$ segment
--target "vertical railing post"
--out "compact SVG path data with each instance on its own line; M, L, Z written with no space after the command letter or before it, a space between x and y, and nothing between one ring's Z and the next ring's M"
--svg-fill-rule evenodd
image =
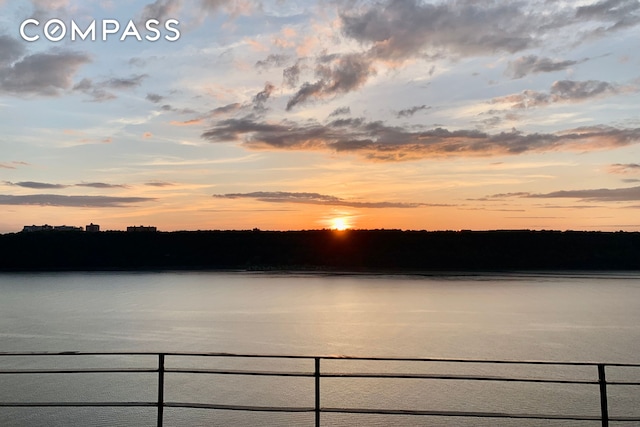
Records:
M164 396L164 380L165 366L164 368L165 355L160 352L158 359L158 389L157 412L157 427L162 427L163 425Z
M605 364L598 364L598 377L600 393L601 415L601 427L608 427L609 425L608 405L607 398L607 386L605 370Z
M315 427L320 427L320 358L315 356L315 368L314 372L315 384Z

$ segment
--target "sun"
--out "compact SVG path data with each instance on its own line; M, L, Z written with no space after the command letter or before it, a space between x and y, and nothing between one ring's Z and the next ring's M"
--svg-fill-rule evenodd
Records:
M331 220L331 228L335 230L342 231L347 230L350 226L347 219L343 217L338 217L340 218L335 218Z

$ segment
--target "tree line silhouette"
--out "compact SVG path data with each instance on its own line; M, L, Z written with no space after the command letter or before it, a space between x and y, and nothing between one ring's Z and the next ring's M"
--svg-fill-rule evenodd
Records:
M91 270L236 269L265 270L310 270L384 272L400 272L484 270L640 270L640 232L522 231L439 231L361 230L255 231L211 231L130 233L122 232L47 232L0 234L0 270L11 271L64 270Z

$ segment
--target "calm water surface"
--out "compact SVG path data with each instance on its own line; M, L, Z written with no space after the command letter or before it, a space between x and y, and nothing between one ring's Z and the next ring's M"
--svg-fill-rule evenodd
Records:
M190 351L277 354L568 360L639 363L640 359L640 275L633 273L589 274L536 274L393 276L238 273L117 273L0 274L0 351ZM597 389L586 391L569 387L549 390L538 386L505 384L492 385L442 381L430 383L401 380L382 383L371 380L327 380L323 385L326 406L405 407L417 409L587 413L597 415ZM240 404L311 405L313 385L305 378L284 384L281 379L258 379L247 386L245 377L218 377L198 378L176 375L168 380L168 399ZM85 399L106 400L154 400L155 379L131 374L107 379L99 376L65 379L3 376L2 400L81 400ZM0 425L154 425L153 410L0 409ZM308 415L250 414L209 411L168 410L166 425L313 425ZM495 421L400 418L392 422L382 417L325 416L325 425L496 425ZM612 409L623 415L637 414L637 393L619 398ZM5 367L23 367L26 361L3 361ZM564 422L544 425L598 425L593 423ZM504 422L499 425L526 425Z

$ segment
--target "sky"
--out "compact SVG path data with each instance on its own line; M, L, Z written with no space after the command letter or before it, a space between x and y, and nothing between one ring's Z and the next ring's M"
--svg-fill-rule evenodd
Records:
M104 230L121 230L132 225L154 225L161 231L246 229L287 230L334 228L440 230L526 229L640 231L640 0L565 1L551 0L498 1L340 0L100 0L0 0L0 233L19 232L25 224L84 225L95 222ZM82 33L95 21L95 40L72 32L74 24Z

